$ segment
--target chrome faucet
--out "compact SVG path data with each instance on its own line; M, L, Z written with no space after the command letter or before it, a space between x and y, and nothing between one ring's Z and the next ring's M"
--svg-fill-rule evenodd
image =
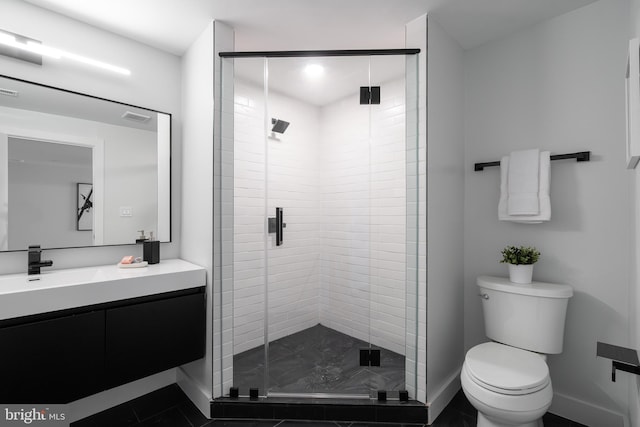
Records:
M40 274L40 267L48 267L53 265L53 260L41 260L41 249L39 245L33 245L28 247L28 275L35 275Z

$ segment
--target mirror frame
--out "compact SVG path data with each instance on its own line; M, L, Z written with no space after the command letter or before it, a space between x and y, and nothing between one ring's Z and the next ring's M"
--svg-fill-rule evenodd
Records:
M166 148L166 152L163 156L168 168L168 172L161 177L158 172L158 190L164 187L169 190L165 201L161 204L165 205L166 213L161 213L160 197L158 203L158 230L161 229L160 224L163 219L166 223L162 228L168 232L168 239L159 241L162 243L168 243L172 242L173 227L172 226L172 208L173 204L172 191L172 175L173 169L172 165L173 135L173 118L172 113L169 113L98 96L63 88L29 80L23 79L8 75L0 74L0 78L10 79L19 82L33 85L47 89L55 90L74 95L82 96L100 101L104 101L151 112L157 114L162 114L166 116L168 121L168 143ZM54 246L41 248L48 250L85 248L94 248L115 246L136 245L134 238L131 243L121 243L105 244L82 246ZM15 249L1 250L0 253L19 252L28 251L28 247L23 249Z

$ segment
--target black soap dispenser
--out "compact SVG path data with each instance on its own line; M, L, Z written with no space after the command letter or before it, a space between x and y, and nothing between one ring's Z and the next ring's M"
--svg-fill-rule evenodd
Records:
M136 244L142 243L148 240L144 233L144 230L138 230L138 231L140 234L141 235L136 238Z
M154 239L153 232L150 232L149 239L143 242L143 260L148 262L148 264L158 264L160 261L160 241Z

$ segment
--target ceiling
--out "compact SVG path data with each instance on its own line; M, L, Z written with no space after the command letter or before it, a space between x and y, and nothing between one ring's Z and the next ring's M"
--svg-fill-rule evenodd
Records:
M359 93L360 86L379 86L392 80L404 78L405 74L405 60L404 55L383 55L385 56L327 57L276 58L269 58L266 64L267 70L267 76L266 83L269 93L275 92L301 101L308 104L320 107L331 104L345 97ZM242 58L234 60L234 74L236 79L241 79L262 89L265 83L264 62L263 58L254 58L246 59ZM322 72L318 75L309 75L304 69L311 64L322 67Z
M377 49L405 48L405 24L427 13L467 50L487 42L591 3L596 0L106 0L23 0L33 4L180 56L184 53L213 19L223 22L235 29L235 51L286 50ZM325 77L311 82L302 71L310 58L269 59L269 89L317 106L323 106L356 92L360 86L369 86L368 58L314 58L315 62L325 65ZM404 61L389 57L371 57L371 84L376 85L404 75ZM263 65L261 60L236 60L234 74L259 86L263 85Z
M227 23L236 30L236 50L282 50L396 48L404 47L404 24L428 12L466 50L526 27L591 3L596 0L180 0L24 0L30 3L68 16L95 26L139 41L162 50L181 56L212 19Z

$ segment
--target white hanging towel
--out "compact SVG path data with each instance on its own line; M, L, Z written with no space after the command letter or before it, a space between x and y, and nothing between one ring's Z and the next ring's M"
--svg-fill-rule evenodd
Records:
M510 215L538 215L540 211L538 194L539 190L539 168L540 150L536 149L516 151L509 154L508 183L508 190L507 213Z
M519 214L515 215L509 213L509 200L513 192L511 185L514 182L509 180L511 167L511 156L504 156L501 160L501 170L500 199L498 208L499 220L523 223L539 223L550 220L551 213L550 198L550 152L546 151L539 151L538 156L537 180L537 192L536 196L538 209L537 213L529 214ZM520 197L518 201L514 201L514 205L520 204L525 207L524 197ZM515 181L516 188L523 188L530 191L532 184L518 187L519 183ZM526 173L530 177L530 170L528 172L521 174L520 178L524 178ZM531 208L534 204L527 200L526 205ZM537 151L539 150L525 150L528 151Z

